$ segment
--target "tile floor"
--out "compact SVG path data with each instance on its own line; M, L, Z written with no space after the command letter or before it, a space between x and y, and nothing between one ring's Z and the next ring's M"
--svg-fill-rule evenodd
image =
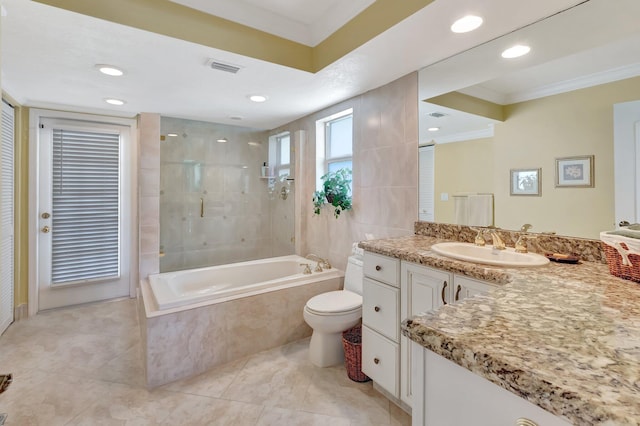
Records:
M322 369L314 366L307 359L308 339L240 359L190 379L172 383L148 392L144 386L135 300L121 300L43 313L12 325L0 338L0 373L13 373L14 380L6 392L0 395L0 413L8 413L6 425L235 425L411 425L410 417L373 389L370 382L362 384L349 381L343 366Z

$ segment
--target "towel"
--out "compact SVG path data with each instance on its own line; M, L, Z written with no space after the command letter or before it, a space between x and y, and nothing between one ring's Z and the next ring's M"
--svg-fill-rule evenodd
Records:
M493 225L493 194L482 194L480 195L469 195L467 200L468 218L468 226L489 226Z

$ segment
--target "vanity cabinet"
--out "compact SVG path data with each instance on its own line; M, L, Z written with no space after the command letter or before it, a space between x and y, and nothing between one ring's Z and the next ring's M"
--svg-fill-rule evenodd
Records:
M413 377L411 369L412 357L410 339L401 335L401 321L423 312L437 309L445 304L454 303L476 294L488 292L493 286L488 283L448 272L365 251L363 270L364 275L363 286L362 371L391 396L401 401L408 407L412 407L412 383Z
M411 342L414 382L414 399L412 409L412 426L474 425L481 426L503 425L508 426L570 426L569 422L552 414L516 395L448 360L426 349L415 342Z
M363 275L362 340L362 371L392 396L399 399L399 374L400 356L399 343L400 329L399 325L400 299L400 260L368 252L364 253Z

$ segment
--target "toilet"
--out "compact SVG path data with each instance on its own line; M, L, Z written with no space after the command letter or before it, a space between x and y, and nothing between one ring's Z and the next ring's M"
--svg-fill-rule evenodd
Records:
M309 350L309 357L311 362L318 367L327 367L343 363L344 357L342 342L342 332L356 325L360 322L362 314L362 286L363 274L362 270L363 260L360 248L349 257L345 274L343 290L327 292L315 296L308 300L303 311L303 315L306 322L313 330Z

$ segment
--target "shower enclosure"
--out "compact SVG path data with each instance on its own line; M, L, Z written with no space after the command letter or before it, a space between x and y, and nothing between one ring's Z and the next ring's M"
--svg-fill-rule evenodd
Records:
M286 172L275 175L279 170L286 170L272 154L276 152L273 145L270 154L268 133L242 127L174 118L161 117L160 237L160 272L166 272L285 255L294 253L294 181ZM270 166L263 172L264 163Z

